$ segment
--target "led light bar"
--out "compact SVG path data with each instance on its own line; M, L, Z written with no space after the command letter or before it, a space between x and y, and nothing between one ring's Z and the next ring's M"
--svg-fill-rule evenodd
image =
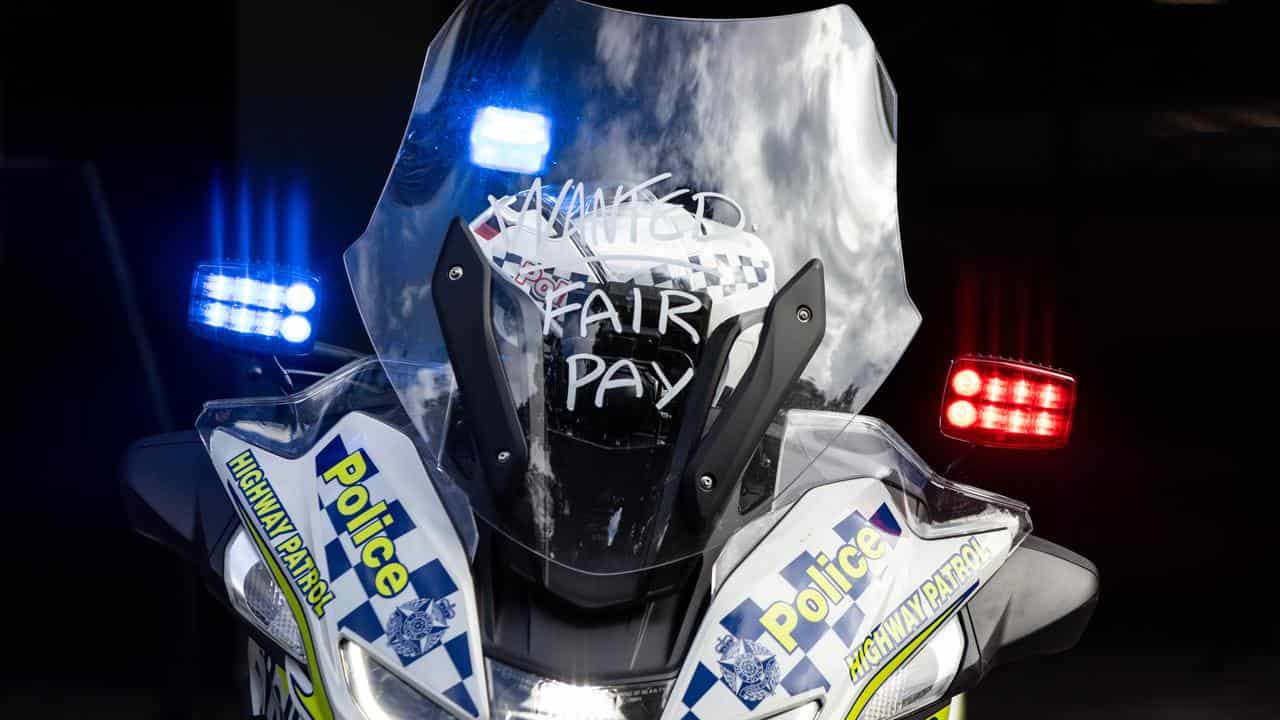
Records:
M1076 396L1076 381L1070 375L1034 364L974 356L964 356L952 362L944 390L941 417L941 431L945 436L985 446L1030 449L1047 449L1065 446L1069 438Z
M298 270L267 265L239 263L211 263L200 265L195 272L191 291L188 318L189 324L197 334L243 350L280 355L301 355L309 352L314 344L312 315L318 303L319 285L317 277Z
M527 174L533 174L541 171L550 148L550 122L545 116L535 113L489 106L481 109L474 120L470 136L471 162L480 167Z

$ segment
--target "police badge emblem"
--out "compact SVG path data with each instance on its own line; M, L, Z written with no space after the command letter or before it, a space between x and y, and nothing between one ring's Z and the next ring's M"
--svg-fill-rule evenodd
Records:
M439 646L442 638L456 612L454 604L445 599L419 598L400 605L393 613L387 625L388 643L406 665Z
M721 672L721 679L748 708L753 708L774 693L778 684L780 672L774 654L757 641L727 635L718 640L715 649L720 656L718 662Z

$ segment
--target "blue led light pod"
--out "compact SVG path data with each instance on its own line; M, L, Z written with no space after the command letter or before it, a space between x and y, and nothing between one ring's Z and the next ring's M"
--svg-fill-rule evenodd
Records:
M261 264L225 263L205 263L198 267L193 278L188 315L188 323L196 333L217 342L247 351L278 355L300 355L309 353L314 344L314 311L318 305L319 283L315 276L296 269Z

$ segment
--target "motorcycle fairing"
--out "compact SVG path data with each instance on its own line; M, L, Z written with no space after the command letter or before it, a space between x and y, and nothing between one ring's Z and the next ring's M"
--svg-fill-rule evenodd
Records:
M253 717L263 717L269 720L293 720L309 716L300 699L309 694L309 683L295 695L293 677L306 677L306 668L287 655L281 662L250 637L247 643L249 709Z
M1023 506L994 495L948 482L931 471L898 437L873 418L793 411L776 432L777 463L801 462L808 466L800 481L774 497L772 527L718 561L713 593L662 717L760 717L817 699L825 718L842 717L871 694L980 584L987 581L1030 528ZM310 717L360 717L344 685L338 642L353 641L415 689L461 718L489 716L467 536L474 528L450 514L424 468L422 452L393 402L385 415L388 391L376 362L359 362L295 396L210 403L199 425L226 490L290 601L307 646L306 667L287 657L270 683ZM395 553L378 541L375 560L402 562L407 580L397 591L398 572L382 578L393 597L380 595L376 568L362 568L364 548L386 536ZM426 628L404 646L405 632L392 630L393 615L406 605L398 624L414 613L425 613ZM805 461L815 444L827 448L827 463ZM855 674L856 649L879 641L878 652L864 653ZM929 612L909 611L914 623L902 614L915 596Z
M900 514L884 483L874 478L858 478L816 487L805 494L724 581L712 601L665 710L664 720L766 717L815 699L822 703L821 719L855 717L878 686L994 573L1013 549L1014 534L1006 529L932 540L919 538Z
M294 687L313 687L309 696L296 690L303 705L312 717L359 717L342 683L339 642L353 642L410 685L459 717L485 717L487 713L474 595L466 553L409 437L361 412L344 416L303 455L292 460L255 446L220 428L209 437L210 455L242 519L293 608L306 645L308 672L294 679Z

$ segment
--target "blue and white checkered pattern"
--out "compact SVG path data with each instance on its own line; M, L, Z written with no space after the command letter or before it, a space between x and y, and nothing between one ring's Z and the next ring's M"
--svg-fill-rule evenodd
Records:
M589 282L589 276L579 272L571 272L567 278L557 275L555 267L539 265L533 262L527 262L520 254L506 251L503 255L491 255L491 262L503 274L519 286L540 306L545 303L547 295L558 289L575 282ZM560 296L557 305L564 302L564 297Z
M370 506L384 500L392 520L383 533L395 543L395 557L385 560L401 562L409 572L409 587L391 599L379 596L374 585L375 573L359 562L360 554L346 530L345 521L335 505L343 486L338 483L320 483L319 503L329 521L318 525L315 531L334 598L327 611L337 618L337 627L352 632L376 648L385 649L408 669L430 679L430 684L472 716L479 716L478 708L466 686L477 670L472 664L466 618L458 616L451 619L436 643L429 644L425 652L417 656L400 654L389 642L387 628L398 608L409 607L401 611L402 619L416 599L443 600L454 606L466 605L460 588L431 550L431 544L423 529L417 527L398 500L390 478L381 474L368 458L368 471L361 483L368 492ZM317 468L331 467L348 455L341 436L336 436L316 457ZM470 683L479 689L478 677Z
M798 646L789 654L779 645L758 620L773 602L792 600L798 591L813 583L805 572L820 552L832 558L840 546L852 543L859 530L869 525L878 528L890 548L896 545L901 529L888 506L883 504L869 519L856 510L829 530L811 533L806 549L777 573L759 580L752 595L719 621L726 635L754 641L771 653L778 668L778 682L770 695L794 696L818 688L829 689L835 678L828 678L822 671L848 673L845 658L858 639L856 635L865 616L857 601L883 571L884 563L873 564L867 576L852 582L853 588L841 600L830 607L824 623L799 623L793 634ZM752 710L765 699L742 699L723 676L736 668L704 657L699 663L689 684L678 700L684 709L683 720L712 720L740 715L746 710Z
M522 272L528 274L532 271L537 271L555 281L580 282L586 282L590 280L588 275L578 272L571 272L567 279L557 275L553 266L542 266L534 263L527 268L524 257L516 253L504 251L504 255L491 255L491 260L494 266L509 278L515 281Z
M753 289L768 282L770 264L768 260L748 256L717 253L703 256L689 256L688 261L693 267L684 264L662 263L619 279L639 285L660 288L705 292L715 300ZM491 257L493 265L514 281L522 272L529 273L525 268L525 259L517 253L507 252ZM566 279L556 275L554 267L536 267L534 274L549 279L550 285L554 286L561 282L588 282L589 276L574 271ZM541 298L547 290L535 294L536 287L530 287L531 293Z
M709 255L688 257L689 263L697 267L691 267L681 264L662 264L654 266L632 278L635 283L655 287L704 292L714 299L720 299L756 288L768 281L770 264L768 260L748 256L717 253Z

